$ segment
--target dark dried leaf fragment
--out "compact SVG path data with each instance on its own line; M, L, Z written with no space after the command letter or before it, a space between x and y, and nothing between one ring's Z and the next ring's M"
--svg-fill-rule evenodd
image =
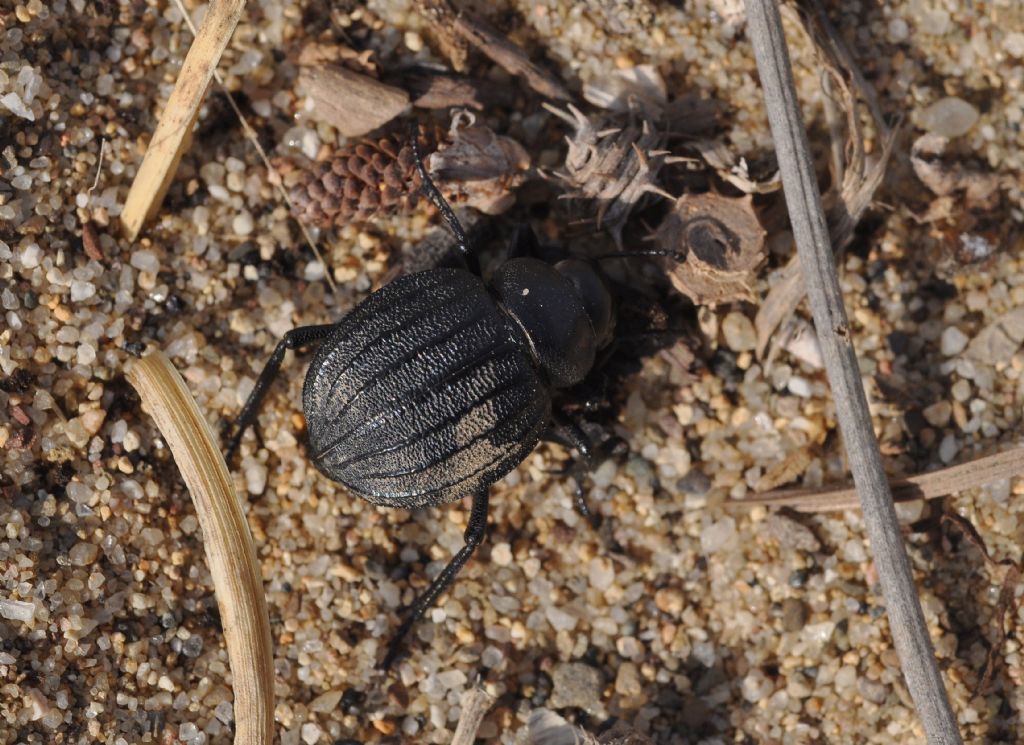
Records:
M321 64L301 67L299 78L299 88L305 91L311 100L310 115L314 120L331 125L344 137L355 137L362 136L385 125L404 112L409 107L409 95L404 90L388 85L368 76L335 64Z
M975 695L983 696L988 693L996 666L1003 653L1003 647L1007 637L1005 617L1008 611L1016 612L1017 605L1015 592L1021 578L1021 565L1009 559L997 560L991 556L983 539L973 524L962 516L945 511L942 516L943 523L956 526L973 546L980 551L989 569L996 567L1006 567L1007 571L1001 584L995 614L997 621L997 631L996 638L990 642L986 660Z
M522 49L484 20L474 15L457 10L449 0L418 0L417 5L429 24L432 32L451 61L456 70L464 70L464 56L459 60L460 41L476 48L509 73L523 78L532 89L543 96L557 100L571 100L571 96L563 84L555 75L532 62Z

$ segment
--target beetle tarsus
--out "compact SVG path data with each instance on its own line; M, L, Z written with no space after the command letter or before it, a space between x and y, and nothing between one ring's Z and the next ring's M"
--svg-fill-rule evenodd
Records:
M486 532L489 497L489 490L485 488L474 496L467 529L464 534L465 545L452 559L441 573L422 594L418 596L407 612L406 617L389 643L388 650L380 665L380 669L389 669L402 651L404 638L415 624L436 601L439 596L452 584L457 575L483 540Z
M245 432L254 421L271 385L278 374L287 350L301 348L320 341L328 335L335 328L334 324L299 327L287 332L277 346L261 373L238 417L236 431L227 443L225 458L229 462L233 459Z
M578 423L570 421L558 424L553 430L553 439L563 445L576 450L579 455L571 460L564 472L573 479L574 487L574 505L577 511L596 530L599 526L599 517L589 508L583 477L594 470L596 464L594 454L595 446L592 440Z

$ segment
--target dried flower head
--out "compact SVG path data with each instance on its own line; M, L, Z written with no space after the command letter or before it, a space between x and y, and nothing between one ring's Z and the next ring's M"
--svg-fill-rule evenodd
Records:
M570 104L567 111L545 104L545 108L575 127L575 133L567 139L568 151L563 169L553 175L571 188L570 196L592 200L596 206L593 218L602 227L606 227L619 243L622 229L632 210L648 192L672 198L657 185L656 178L667 154L663 149L665 137L648 119L633 112L620 113L610 112L597 120L592 120Z

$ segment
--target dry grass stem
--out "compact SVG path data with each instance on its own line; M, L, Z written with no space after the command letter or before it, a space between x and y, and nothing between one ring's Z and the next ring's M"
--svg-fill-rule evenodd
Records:
M161 116L141 165L133 182L121 216L122 230L129 241L136 240L143 225L159 208L188 144L200 107L222 54L228 43L245 7L245 0L215 0L211 5L200 29L186 57L174 89Z
M181 377L164 354L158 351L133 364L127 371L127 378L137 391L168 445L191 495L202 530L205 550L221 617L233 681L235 734L234 745L270 745L274 740L274 674L269 620L260 570L251 535L223 457L211 430Z
M918 598L900 528L874 432L836 270L831 239L798 100L788 50L777 5L773 0L746 0L748 24L783 183L784 193L806 288L852 474L862 505L864 522L882 588L894 644L908 688L922 722L927 740L934 745L958 745L962 740L935 658L934 649Z

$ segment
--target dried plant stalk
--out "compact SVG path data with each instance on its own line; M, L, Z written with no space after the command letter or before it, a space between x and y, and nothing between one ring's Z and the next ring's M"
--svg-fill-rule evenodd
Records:
M233 680L234 701L235 745L270 745L274 740L274 672L269 619L262 580L252 538L225 462L208 424L178 373L164 354L158 351L147 356L130 367L126 374L166 440L192 497L202 530L207 559L221 616Z
M460 699L462 713L450 745L472 745L484 717L493 704L494 699L480 687L473 687L465 692Z
M121 216L122 231L129 242L136 239L144 223L160 206L186 148L202 102L221 56L227 45L245 7L245 0L214 0L186 57L173 91L161 116L141 165L133 182Z
M749 31L760 77L801 268L850 465L863 507L864 523L881 584L892 636L907 686L919 715L930 745L961 745L962 739L936 661L933 646L918 598L898 521L872 425L836 271L829 232L798 101L781 19L775 0L746 0Z

